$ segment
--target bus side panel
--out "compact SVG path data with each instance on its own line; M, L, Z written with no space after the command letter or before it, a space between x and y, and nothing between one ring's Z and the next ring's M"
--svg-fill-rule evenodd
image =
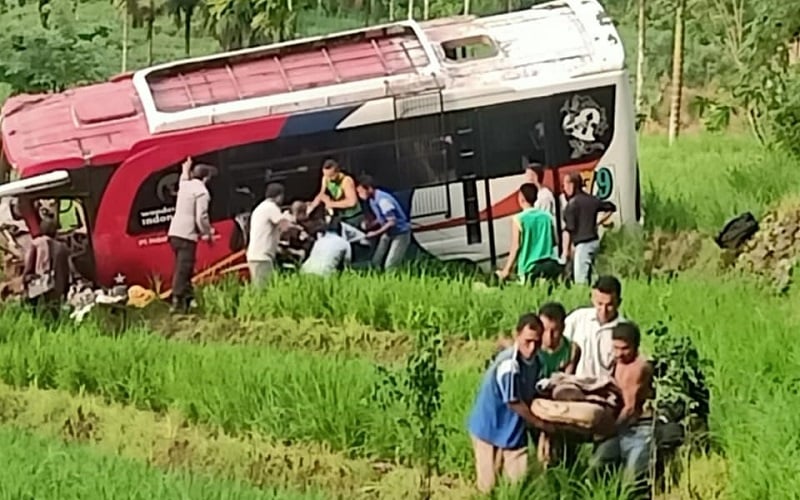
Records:
M128 159L113 175L100 204L94 236L94 246L97 257L97 277L100 284L111 285L124 276L126 284L139 284L146 286L162 285L168 287L173 272L173 256L164 225L168 224L174 210L174 197L167 193L166 183L176 183L180 170L180 162L188 155L198 156L190 143L175 143L171 149L153 148L144 151ZM219 242L227 241L233 229L233 221L222 221L213 223L216 234L213 243L198 242L197 267L202 268L214 265L230 253L229 248ZM159 207L134 207L134 201L142 190L154 187L151 198ZM138 220L138 230L132 235L130 231L132 220ZM148 231L147 227L150 223L161 226L157 231ZM197 161L206 160L210 160L200 157Z
M588 189L601 198L614 200L625 217L634 192L626 183L616 184L616 179L632 178L629 172L631 168L630 132L624 121L625 113L616 112L616 102L626 103L625 91L605 82L601 85L552 95L496 104L479 109L483 138L479 154L486 158L483 177L490 179L490 200L486 198L483 188L479 190L478 199L482 234L488 234L490 227L487 208L490 201L497 256L500 260L507 256L510 244L511 230L510 217L520 210L517 199L518 188L524 180L522 165L528 162L539 162L547 167L544 182L559 199L561 179L576 171L583 176ZM467 259L477 263L487 263L491 258L488 237L477 244L469 244L466 237L464 203L460 182L455 181L448 184L453 211L449 219L441 216L416 220L415 238L422 249L443 260ZM432 191L441 188L418 188L412 199L412 211L416 198L429 199Z

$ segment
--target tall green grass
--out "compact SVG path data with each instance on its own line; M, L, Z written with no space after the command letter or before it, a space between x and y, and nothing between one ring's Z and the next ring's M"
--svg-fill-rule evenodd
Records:
M664 136L643 136L640 140L639 157L642 174L643 202L647 227L671 230L697 229L705 231L719 231L726 220L747 210L758 215L786 195L797 191L800 181L800 162L785 153L763 149L749 136L714 134L705 133L682 136L674 146L669 146Z
M150 468L144 464L124 459L97 454L83 447L42 439L14 429L0 427L0 448L3 458L3 466L0 470L0 498L6 499L65 500L128 500L179 499L238 500L308 500L325 498L319 494L295 494L265 489L257 489L237 483L225 481L216 481L206 477L172 473L166 474Z
M412 455L411 436L395 423L400 409L378 412L366 397L378 377L368 361L308 351L282 352L245 346L197 345L170 342L144 331L130 332L119 338L109 337L89 325L48 332L26 313L6 309L0 316L5 331L0 334L0 379L16 386L31 384L88 392L155 410L174 406L199 421L214 423L234 432L255 429L273 437L323 442L356 455L406 460ZM800 348L794 339L799 317L790 300L769 296L751 284L725 279L694 281L682 277L671 281L625 281L623 312L646 328L662 320L673 332L689 334L704 355L716 363L710 375L712 395L711 432L728 465L727 494L733 498L791 498L800 488L800 451L791 435L800 425L800 396L796 391L796 367L800 365ZM239 307L252 303L283 304L267 314L288 310L315 316L320 303L328 304L331 322L346 316L353 293L377 296L377 300L454 311L452 316L445 315L442 330L458 335L482 335L504 329L524 310L532 309L544 298L544 292L517 288L473 293L465 282L443 280L431 286L439 292L424 295L427 283L402 278L348 276L317 285L306 281L282 282L260 294L245 291ZM443 422L454 431L447 438L446 470L472 474L471 449L463 428L481 375L473 359L462 368L456 363L445 372ZM572 307L588 299L588 289L556 290L552 297ZM400 325L414 309L394 306L382 321ZM490 318L455 314L468 308L495 311ZM311 308L301 309L300 299Z

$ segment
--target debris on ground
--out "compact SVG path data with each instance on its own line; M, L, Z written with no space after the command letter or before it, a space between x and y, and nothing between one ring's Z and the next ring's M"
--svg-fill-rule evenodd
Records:
M767 279L779 290L786 290L791 283L792 271L795 266L800 260L800 200L792 200L784 203L777 208L769 212L761 219L759 231L743 245L736 255L735 267L742 271L755 274Z
M695 266L698 260L705 236L698 232L684 232L676 233L659 230L654 230L648 241L644 253L645 268L648 275L659 275L685 271Z

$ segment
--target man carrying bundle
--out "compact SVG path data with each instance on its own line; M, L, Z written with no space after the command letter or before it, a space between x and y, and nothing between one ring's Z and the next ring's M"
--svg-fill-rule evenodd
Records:
M552 427L534 416L529 409L535 393L535 387L539 377L540 365L537 355L542 342L543 326L536 314L527 313L521 316L517 324L514 344L498 354L485 374L469 419L468 428L473 444L476 463L477 485L480 492L487 493L494 487L497 473L502 469L509 480L514 481L521 479L527 471L527 453L528 435L526 424L546 431Z
M592 461L594 467L622 463L625 479L636 483L640 488L647 477L653 439L653 431L652 410L645 405L653 396L653 372L651 364L639 353L639 347L641 335L638 326L633 323L627 322L616 325L612 331L614 362L611 374L622 393L623 407L617 418L613 435L597 445Z

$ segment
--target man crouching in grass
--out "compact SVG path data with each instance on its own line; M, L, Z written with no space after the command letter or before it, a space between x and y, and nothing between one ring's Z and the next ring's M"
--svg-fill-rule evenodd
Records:
M513 482L523 478L527 470L527 456L528 434L525 424L552 432L552 427L537 418L530 412L530 405L536 392L535 386L539 378L540 366L537 355L542 342L543 325L535 313L527 313L521 316L517 324L514 344L497 355L485 374L468 422L468 429L471 436L475 455L478 489L484 493L489 493L495 484L497 473L502 469L509 480Z

